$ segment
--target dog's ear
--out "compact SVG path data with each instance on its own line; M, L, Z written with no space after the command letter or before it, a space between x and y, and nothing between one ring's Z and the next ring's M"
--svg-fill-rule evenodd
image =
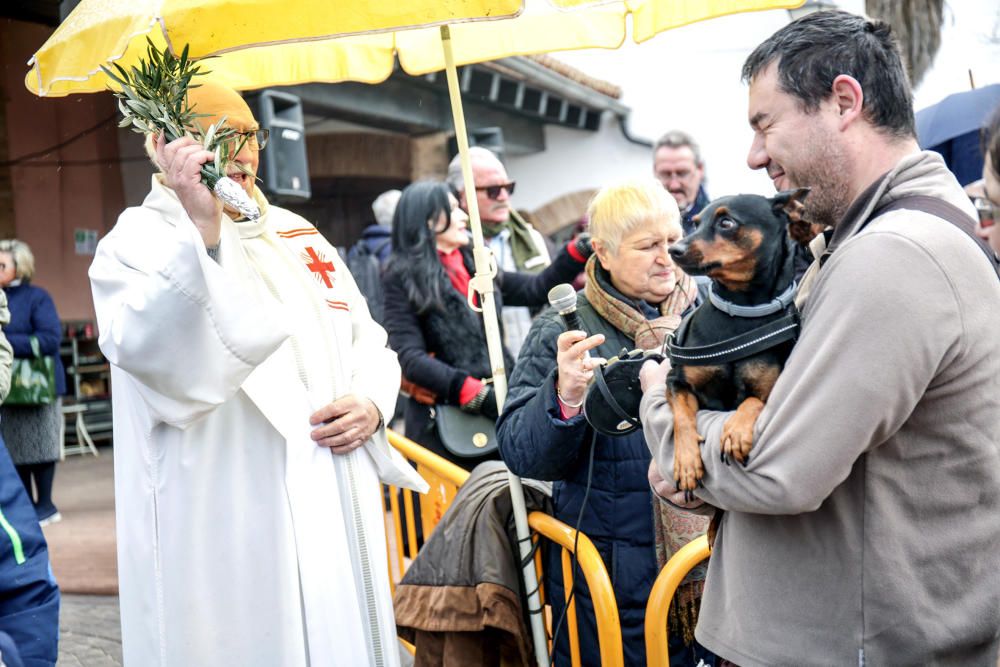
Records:
M810 188L800 188L793 190L788 190L780 192L771 199L772 209L776 213L784 211L791 223L800 222L803 218L804 205L802 202L810 192Z

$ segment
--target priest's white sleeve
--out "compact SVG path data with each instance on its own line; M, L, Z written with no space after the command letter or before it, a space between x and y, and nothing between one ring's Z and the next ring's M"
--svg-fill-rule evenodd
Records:
M100 334L99 345L107 359L134 379L135 387L157 420L182 427L234 396L249 373L278 348L287 336L262 303L207 255L201 236L191 222L183 220L174 225L144 207L126 210L113 230L100 243L89 272Z

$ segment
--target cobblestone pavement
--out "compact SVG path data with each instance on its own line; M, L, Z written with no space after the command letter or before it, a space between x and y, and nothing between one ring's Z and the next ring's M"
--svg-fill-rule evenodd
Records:
M69 595L63 595L60 619L60 640L57 667L119 667L123 664L118 600L116 596Z

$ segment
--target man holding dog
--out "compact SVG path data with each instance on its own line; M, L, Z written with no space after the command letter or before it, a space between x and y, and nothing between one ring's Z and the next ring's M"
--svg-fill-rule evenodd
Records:
M742 666L785 664L997 664L1000 627L1000 452L995 441L1000 428L1000 352L995 333L1000 301L1000 282L983 252L960 224L972 225L976 212L938 154L920 151L915 139L911 92L896 44L887 25L839 11L814 13L779 30L748 57L742 75L749 84L749 122L755 133L747 164L767 171L778 191L810 186L805 214L813 222L833 226L832 238L805 278L801 334L757 422L748 464L728 466L720 460L720 434L729 413L701 411L697 417L705 472L695 496L726 511L712 555L696 636L708 649ZM673 466L672 416L665 400L663 378L669 365L649 364L643 370L645 393L641 410L648 444L662 475L670 479ZM674 484L651 476L659 493L669 496Z

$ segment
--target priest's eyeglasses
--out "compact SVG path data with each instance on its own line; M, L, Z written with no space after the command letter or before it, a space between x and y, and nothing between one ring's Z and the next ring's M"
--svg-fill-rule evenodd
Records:
M248 146L253 149L262 150L266 147L269 139L269 130L264 128L260 129L237 133L236 136L245 138Z

